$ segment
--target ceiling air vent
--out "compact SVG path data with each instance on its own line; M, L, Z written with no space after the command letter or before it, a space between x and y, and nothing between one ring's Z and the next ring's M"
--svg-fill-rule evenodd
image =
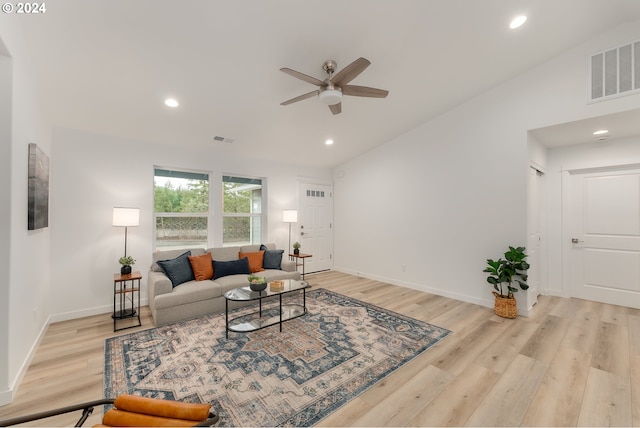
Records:
M589 70L590 78L590 90L589 99L592 101L601 101L614 97L640 93L640 41L630 43L592 55L590 59L590 66Z
M214 136L213 139L214 141L228 143L233 143L234 140L233 139L227 138L220 136Z

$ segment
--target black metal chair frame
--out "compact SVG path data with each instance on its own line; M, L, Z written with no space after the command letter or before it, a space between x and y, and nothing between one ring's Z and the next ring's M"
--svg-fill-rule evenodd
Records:
M82 410L82 415L74 427L81 427L89 416L93 413L94 407L104 405L113 405L116 400L112 398L110 399L102 399L64 407L47 411L40 412L35 414L12 418L0 421L0 427L11 426L59 415L76 411ZM210 412L208 419L197 424L196 427L211 427L219 421L219 416Z

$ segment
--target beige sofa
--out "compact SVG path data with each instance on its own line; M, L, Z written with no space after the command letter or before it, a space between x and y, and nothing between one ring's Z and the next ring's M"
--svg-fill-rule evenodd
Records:
M234 274L210 280L188 281L174 287L171 281L157 261L174 259L189 250L194 257L210 252L214 261L223 262L239 260L239 253L252 253L260 251L260 245L250 245L207 249L198 248L175 250L160 250L153 253L153 261L148 277L148 303L156 326L160 326L205 315L225 311L224 293L232 289L248 285L247 274ZM281 269L266 269L255 274L263 276L269 281L284 279L300 280L300 274L296 268L296 263L283 254L281 262ZM265 244L268 250L276 250L275 244Z

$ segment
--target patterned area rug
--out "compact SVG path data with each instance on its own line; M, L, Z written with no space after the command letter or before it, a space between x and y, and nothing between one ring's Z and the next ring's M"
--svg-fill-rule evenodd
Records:
M306 293L308 314L283 324L282 334L277 326L246 334L232 333L225 340L225 316L219 314L107 339L105 353L104 397L114 397L124 392L146 396L193 402L209 402L220 416L220 426L309 426L316 423L448 335L450 331L323 289L315 289ZM237 316L256 308L244 308L233 314ZM301 296L291 296L299 301Z

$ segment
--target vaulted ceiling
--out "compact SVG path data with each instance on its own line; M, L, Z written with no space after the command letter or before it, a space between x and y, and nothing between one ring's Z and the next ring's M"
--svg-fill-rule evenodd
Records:
M53 125L147 141L203 148L222 153L237 153L322 167L332 167L380 145L439 114L611 27L640 18L640 0L245 0L58 0L46 3L46 14L20 16L47 116ZM390 90L387 99L343 97L342 114L334 115L315 97L284 107L279 103L315 89L312 85L280 72L284 66L323 80L322 63L330 58L338 63L338 70L362 56L373 63L351 83ZM508 29L510 19L522 13L530 18L519 30ZM174 97L181 104L174 110L163 105L166 97ZM233 143L214 141L215 136L231 139ZM336 141L332 147L323 143L328 137Z

